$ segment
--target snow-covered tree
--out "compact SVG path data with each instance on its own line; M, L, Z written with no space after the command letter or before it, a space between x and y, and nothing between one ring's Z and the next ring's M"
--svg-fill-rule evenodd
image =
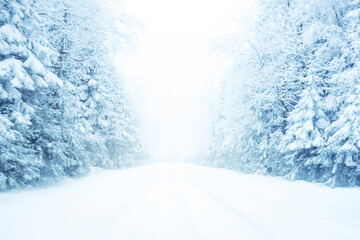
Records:
M325 145L324 134L324 130L329 126L329 121L323 110L323 105L317 89L312 84L304 90L298 103L289 115L287 119L288 125L287 123L286 132L279 147L280 151L285 153L283 167L285 172L290 172L291 178L309 179L309 174L321 174L317 172L322 165L327 166L329 165L328 160L319 156L318 151ZM311 76L311 82L313 82L313 76Z
M335 142L335 136L341 136L340 131L345 108L353 109L356 103L348 101L354 93L354 86L359 84L360 37L359 33L360 19L360 2L356 0L319 0L292 1L288 0L274 1L259 0L254 2L253 20L242 22L240 31L225 42L224 48L235 60L231 78L224 77L223 84L232 90L230 99L240 98L242 102L230 101L224 102L225 93L218 98L221 111L217 111L215 119L226 113L226 121L222 121L221 128L212 135L218 139L213 140L212 153L221 151L232 157L228 167L235 166L244 172L255 172L276 175L288 175L291 179L300 178L308 180L327 182L332 185L359 185L357 167L334 163L337 155L341 160L345 156L340 154L343 143ZM351 155L355 158L355 150Z
M328 160L331 161L331 172L328 173L329 177L329 182L332 186L343 185L360 185L360 105L360 87L358 84L353 91L349 93L342 109L339 114L339 118L334 122L328 130L330 136L328 140L327 145L324 151Z
M124 36L117 28L106 4L96 0L88 1L7 0L0 3L0 190L30 184L36 184L49 178L60 178L64 176L77 176L88 172L91 166L111 168L134 164L141 157L141 147L137 132L134 118L124 93L121 89L121 82L113 67L111 51L111 39Z
M112 157L118 149L114 148L110 151L107 146L108 138L118 134L130 134L134 119L124 120L129 118L119 109L128 107L128 102L116 100L124 98L123 92L118 89L119 81L111 62L110 44L108 39L124 35L118 32L114 24L115 20L109 15L109 11L102 2L96 1L75 1L61 0L63 1L41 1L37 7L44 20L44 27L58 52L58 57L55 67L55 71L65 82L64 87L57 92L60 103L59 113L61 121L55 124L61 126L62 131L51 138L62 143L68 138L63 145L64 150L59 152L57 148L44 146L49 157L57 162L69 162L72 167L67 168L71 171L65 170L66 174L78 174L87 171L88 166L95 166L109 168L123 166L115 163L119 160ZM113 131L103 131L104 125ZM124 145L126 140L120 139L120 144ZM116 124L113 119L122 119ZM66 155L60 154L65 151L69 153ZM67 142L73 142L70 146ZM60 145L56 143L50 146ZM54 132L47 132L53 135ZM116 102L118 106L114 107ZM52 128L50 124L48 129ZM71 161L66 160L68 157ZM110 123L114 123L113 127Z
M14 1L9 1L1 2L0 7L0 96L1 130L0 171L3 179L1 188L13 188L19 185L31 184L39 180L44 164L38 149L35 143L33 132L31 131L32 119L36 113L34 107L31 103L32 93L39 91L51 85L59 87L63 82L59 79L44 66L39 59L50 62L54 52L48 47L47 43L41 36L35 37L38 24L38 16L31 6L31 1L24 0Z

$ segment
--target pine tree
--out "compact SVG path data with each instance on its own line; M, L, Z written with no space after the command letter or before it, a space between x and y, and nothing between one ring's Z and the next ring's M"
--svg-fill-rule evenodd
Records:
M88 1L75 1L63 0L61 1L40 1L38 7L46 21L44 27L58 52L58 58L55 65L56 74L62 78L65 83L63 88L56 92L58 99L59 109L55 111L58 115L52 123L42 127L42 129L51 129L58 126L62 131L49 131L41 134L48 137L43 141L47 159L50 164L51 173L56 176L82 174L88 171L90 166L109 168L120 167L118 149L114 147L109 150L107 146L112 146L107 139L118 134L122 128L125 134L132 134L131 128L133 120L125 121L128 117L114 107L114 103L118 102L118 108L128 108L127 101L117 101L124 98L123 93L116 87L119 83L110 59L108 38L114 37L106 33L112 19L104 16L108 15L98 1L93 1L90 6ZM120 137L118 145L123 148L127 140ZM55 142L48 147L48 140ZM112 130L104 131L104 126ZM63 162L67 166L65 170ZM119 119L118 123L113 121ZM125 148L122 152L129 150ZM53 16L57 16L54 20Z
M52 52L45 44L40 35L37 39L33 35L37 33L38 19L37 15L31 7L31 1L21 0L8 0L0 3L0 101L1 127L3 131L1 131L0 169L2 181L2 185L0 188L12 188L23 185L36 183L40 178L44 164L38 149L35 145L34 133L32 130L32 120L36 113L33 105L30 104L33 92L38 91L51 85L60 85L63 83L43 66L39 59L51 58Z
M344 164L336 164L335 160L343 152L341 143L332 140L341 127L337 124L344 116L344 109L356 106L355 102L349 103L350 95L354 95L354 86L359 84L360 28L360 4L359 0L329 1L322 0L290 1L264 1L260 0L255 2L255 21L242 24L242 30L230 40L231 46L227 46L234 59L233 78L224 79L224 85L233 90L231 99L238 97L244 100L240 104L230 101L223 104L223 110L216 114L231 113L225 116L229 119L223 122L220 129L212 135L219 138L213 141L218 147L213 147L213 152L226 152L226 156L235 156L239 169L248 172L256 172L275 175L289 175L292 179L299 178L312 181L330 182L333 186L359 184L357 178L357 167ZM231 124L236 120L231 116L237 116L238 124ZM235 131L236 137L231 136ZM227 97L220 96L220 100ZM250 27L244 30L244 26Z
M330 136L325 149L324 152L327 153L326 157L332 161L331 170L331 174L329 171L329 179L328 183L332 186L345 185L360 185L360 157L359 155L360 149L360 87L358 84L353 91L347 95L343 110L339 113L339 118L333 123L329 129L329 134Z
M286 153L285 157L286 161L284 166L290 173L292 179L298 178L311 180L309 177L310 172L319 171L322 165L329 165L326 159L321 158L317 151L325 145L324 136L324 130L329 125L329 121L322 108L321 98L316 88L312 85L314 81L312 80L309 87L304 90L298 103L289 115L287 119L288 123L284 137L280 146L281 151ZM318 176L312 176L312 178L318 178ZM313 79L313 75L309 78ZM315 175L320 173L316 172Z

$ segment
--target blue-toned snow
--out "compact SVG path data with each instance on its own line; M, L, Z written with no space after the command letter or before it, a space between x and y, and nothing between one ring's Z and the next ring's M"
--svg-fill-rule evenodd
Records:
M109 239L130 240L174 240L179 239L210 240L214 239L225 240L267 239L286 240L323 239L356 240L360 239L360 188L341 188L331 189L323 185L304 182L291 182L278 178L240 174L233 171L176 163L159 163L130 169L111 171L104 171L79 180L67 180L61 184L44 189L26 190L0 194L0 239L13 240L40 239L49 240Z

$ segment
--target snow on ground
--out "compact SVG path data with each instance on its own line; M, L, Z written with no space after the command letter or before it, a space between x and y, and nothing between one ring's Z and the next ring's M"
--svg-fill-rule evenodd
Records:
M279 239L289 240L302 239L333 240L337 239L356 240L360 239L360 188L341 188L331 189L323 185L303 182L290 182L279 178L245 175L228 170L174 163L159 163L135 168L113 171L106 171L77 180L68 180L50 188L17 191L0 194L0 238L5 240L50 239L84 239L89 240L93 239L148 240L154 239L165 240L187 239L202 240L213 240Z

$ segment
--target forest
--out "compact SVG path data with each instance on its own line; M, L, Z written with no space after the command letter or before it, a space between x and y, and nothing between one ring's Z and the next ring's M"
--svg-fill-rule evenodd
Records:
M111 60L114 48L121 47L128 37L125 32L120 32L116 22L122 23L124 17L105 14L112 9L99 1L75 0L1 0L0 5L0 190L22 187L26 185L38 185L53 179L60 179L65 176L72 177L85 175L93 167L110 169L134 165L143 153L137 130L135 118L121 84L121 76L117 73ZM110 39L116 39L117 46Z
M222 40L220 48L232 55L234 61L232 70L227 73L221 83L221 89L212 105L214 114L212 128L212 143L204 161L211 165L230 168L244 172L286 177L292 180L305 180L313 182L322 182L332 187L341 186L360 186L360 37L360 0L305 0L301 1L291 0L258 0L253 10L253 20L244 24L239 20L241 31Z
M31 0L0 0L0 239L9 240L237 240L360 240L360 0Z
M232 66L220 81L220 90L212 96L209 104L211 109L210 144L201 154L203 164L219 168L230 168L241 172L286 177L292 180L302 180L325 183L329 186L360 186L360 0L256 0L249 12L250 18L238 19L239 32L222 36L216 44L219 51L232 57ZM29 185L37 186L52 180L86 175L93 168L112 169L140 165L146 155L140 136L136 114L128 99L121 75L112 60L116 49L130 48L127 44L138 29L130 18L120 14L109 14L113 5L94 0L3 0L0 4L0 190L12 189Z

